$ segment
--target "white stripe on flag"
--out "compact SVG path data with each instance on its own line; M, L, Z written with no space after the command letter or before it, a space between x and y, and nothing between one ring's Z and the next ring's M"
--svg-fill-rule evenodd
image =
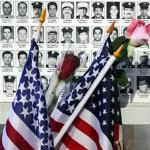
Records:
M6 130L6 124L3 130L2 141L3 146L5 150L19 150L16 146L9 138L7 135Z
M84 147L89 150L96 150L97 148L97 146L93 140L88 136L73 126L71 126L71 131L70 129L69 134L71 137L73 139L78 143Z
M98 120L95 116L96 115L94 115L89 111L87 109L83 109L83 110L79 117L86 122L95 129L99 136L99 142L102 148L102 149L107 150L113 150L112 145L106 135L102 132L99 121Z
M32 145L33 148L37 150L40 149L40 140L27 126L16 114L13 110L12 108L9 115L9 120L14 129L19 132L24 139L31 145Z
M61 147L60 145L59 150L70 150L62 143L60 143Z
M67 121L69 117L70 116L63 114L65 113L60 112L55 106L55 108L52 113L51 115L51 119L52 118L58 122L63 123L61 124L65 124Z

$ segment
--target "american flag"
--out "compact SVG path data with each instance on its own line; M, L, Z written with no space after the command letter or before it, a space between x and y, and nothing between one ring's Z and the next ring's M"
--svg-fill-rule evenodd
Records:
M37 66L37 57L38 47L35 41L33 40L32 39L31 47L27 61L24 67L16 95L12 104L12 107L5 125L3 131L0 141L0 150L53 150L53 141L51 132L49 124L49 121L47 113L46 102L41 85L40 74L39 70Z
M122 125L121 118L120 105L118 99L118 88L115 81L114 74L114 70L112 66L108 72L103 79L99 84L80 113L76 118L72 124L63 137L59 144L58 149L63 150L61 149L80 150L108 150L123 149L122 144ZM90 67L76 86L74 90L63 100L55 107L50 117L50 120L53 136L54 139L58 134L61 129L76 108L79 103L88 90L91 85L110 57L108 51L110 47L110 39L108 38L105 43L103 47L101 52L98 52L93 62Z

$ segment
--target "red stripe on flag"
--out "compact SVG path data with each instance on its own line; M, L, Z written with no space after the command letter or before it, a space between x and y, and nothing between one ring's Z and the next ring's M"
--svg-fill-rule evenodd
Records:
M50 116L50 122L51 128L53 132L59 132L63 126L64 124L61 123L56 121L52 118Z
M79 130L85 134L93 140L97 146L97 148L98 150L102 150L102 149L99 143L99 137L97 131L91 126L86 122L80 118L78 116L73 123L74 126Z
M114 127L114 141L118 141L119 139L119 124L116 124L115 122Z
M87 149L78 143L73 139L72 140L71 136L66 133L63 137L61 141L63 142L61 143L64 143L67 148L71 150L87 150Z
M21 134L17 132L13 127L9 121L10 120L7 120L6 125L6 131L7 135L14 144L15 145L17 145L15 146L22 150L35 150L30 146L32 145L28 145L30 144L20 135Z
M0 150L5 150L2 143L2 134L0 137Z

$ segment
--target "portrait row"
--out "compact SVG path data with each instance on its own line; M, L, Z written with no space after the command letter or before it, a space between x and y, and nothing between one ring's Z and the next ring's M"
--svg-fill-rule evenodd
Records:
M46 26L42 28L41 32L41 36L39 42L40 43L55 44L62 43L69 43L74 44L72 43L91 44L100 44L102 41L103 34L104 36L108 27L101 26L103 27L97 26L90 26L92 27L86 26L75 26L77 27L71 26ZM0 34L0 43L29 43L34 36L35 32L36 34L37 27L35 26L10 26L0 26L1 33ZM115 27L113 32L110 37L110 38L112 42L119 36L124 35L126 28L127 27Z
M146 95L147 93L149 96L150 92L150 77L148 76L138 76L134 77L132 76L128 76L127 79L128 81L126 86L124 87L120 87L119 90L120 94L125 95L131 95L135 94L135 93L139 95L144 94ZM4 74L1 79L2 80L1 83L3 84L0 93L2 93L7 97L13 97L16 92L17 86L19 83L19 77L15 75L6 75ZM78 82L81 78L81 76L74 75L71 80L67 83L66 87L63 91L63 93L69 93L73 90ZM45 75L41 75L41 79L42 87L44 94L45 94L51 81L51 76ZM61 96L62 94L62 93L60 94ZM135 77L135 81L134 79Z
M77 2L71 1L47 1L43 2L39 1L3 1L0 3L1 5L1 9L0 15L1 13L1 18L8 19L16 18L19 19L38 19L41 14L42 8L46 8L48 13L47 14L47 18L50 19L130 19L134 18L145 19L150 19L150 17L149 6L150 2L146 1L145 2L141 1L134 1L130 2L126 1L105 1L75 1Z

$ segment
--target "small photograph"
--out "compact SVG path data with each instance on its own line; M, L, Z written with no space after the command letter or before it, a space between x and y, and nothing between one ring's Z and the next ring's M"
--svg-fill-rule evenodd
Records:
M144 52L138 52L137 55L138 53L137 67L139 69L145 69L150 68L150 53L146 51L142 51Z
M49 83L48 77L44 75L41 76L41 81L42 87L44 94L45 95L47 91Z
M25 26L20 26L16 27L16 36L17 34L16 38L16 42L19 43L28 43L29 41L29 34L28 30L29 32L29 27Z
M16 91L16 76L10 75L6 75L4 76L3 77L3 93L5 93L7 97L11 97L15 95L14 94Z
M112 43L117 37L118 39L119 33L119 27L114 27L114 29L111 35L110 34L110 39Z
M35 19L33 20L37 21L41 14L42 10L43 3L39 1L35 1L37 2L31 2L31 7L32 5L31 12L31 19Z
M37 30L37 26L31 26L31 38L32 40L35 36L36 37ZM44 27L42 27L41 30L40 35L41 33L40 38L40 40L39 38L38 43L44 43Z
M47 54L47 61L46 68L56 68L57 66L57 60L59 53L55 51L48 51Z
M93 9L92 13L92 17L90 18L95 19L104 19L104 1L103 3L101 2L93 2L92 5L92 11Z
M61 32L62 30L62 39L61 43L72 43L73 44L74 43L73 38L74 38L73 33L73 27L67 27L69 26L65 27L62 27Z
M103 30L105 30L101 27L97 26L98 27L92 27L92 29L93 33L92 31L93 35L92 38L93 44L100 44L103 34Z
M47 5L48 15L48 19L58 19L59 17L58 18L59 14L58 5L59 3L56 1L50 1L52 2L48 2Z
M17 53L17 57L18 61L17 67L20 68L21 71L23 67L24 69L24 66L27 60L27 55L28 55L26 51L20 50L22 51L18 51Z
M14 41L14 27L12 26L2 26L1 29L1 42L4 43L13 43Z
M120 19L120 2L108 2L106 3L107 5L107 19Z
M77 16L76 14L76 19L89 19L89 13L90 15L89 8L89 2L76 2L76 12Z
M88 53L87 53L84 51L80 51L80 53L79 51L77 55L80 60L80 68L87 68L88 67L88 63L89 59Z
M120 93L123 94L133 94L134 90L132 89L134 89L133 84L134 86L134 78L135 77L132 76L128 77L128 81L126 86L122 87L121 86Z
M40 68L44 68L44 61L43 56L44 52L43 51L39 51L38 54L38 67Z
M76 27L76 32L77 30L76 35L77 33L76 38L76 42L80 44L88 44L89 42L89 27L78 27L80 26Z
M134 54L133 56L128 56L125 60L124 62L123 60L122 67L123 68L135 68L135 67Z
M14 54L13 56L13 51L10 51L6 50L8 51L3 51L2 54L2 64L1 64L3 68L11 68L15 65L13 65L13 60Z
M49 26L51 27L46 27L46 34L47 38L46 36L47 43L51 44L55 44L59 43L59 27L57 26Z
M138 4L138 13L139 11L137 18L138 19L150 19L150 14L149 7L150 3L148 2L141 2L139 3Z
M122 19L133 19L135 16L135 9L136 11L135 6L135 2L123 2L122 5L122 9L120 10L123 10L122 15Z
M16 18L19 19L28 19L29 17L29 10L28 5L29 7L29 2L25 1L19 1L21 2L16 2L16 10L17 8L16 14Z
M9 19L7 18L11 19L14 18L14 14L13 16L14 12L14 10L13 6L14 6L12 1L3 1L5 2L1 2L1 18Z
M137 76L137 93L139 94L142 93L140 94L145 94L150 93L150 77L148 76Z
M64 19L73 19L74 17L74 2L70 2L68 1L66 2L62 2L61 5L61 9L62 7L61 12L61 16L62 14L61 18Z

